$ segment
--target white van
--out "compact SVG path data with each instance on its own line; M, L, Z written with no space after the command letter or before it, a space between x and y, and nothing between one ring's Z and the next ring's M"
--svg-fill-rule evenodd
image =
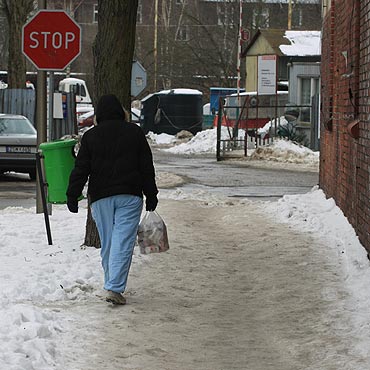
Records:
M79 105L92 105L92 100L86 85L86 83L84 80L75 78L65 78L59 82L59 85L58 90L61 92L70 92L74 91L76 95L76 103Z

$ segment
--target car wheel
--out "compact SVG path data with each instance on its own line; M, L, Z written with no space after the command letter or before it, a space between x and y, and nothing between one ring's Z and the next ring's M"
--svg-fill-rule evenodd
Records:
M33 170L29 172L30 179L32 180L36 180L36 170Z

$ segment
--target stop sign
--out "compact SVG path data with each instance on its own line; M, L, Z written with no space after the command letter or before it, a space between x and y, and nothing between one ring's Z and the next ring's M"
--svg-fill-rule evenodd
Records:
M40 10L30 21L23 26L22 39L22 50L25 56L34 64L37 69L44 70L63 70L80 54L81 46L81 31L80 27L65 11L51 10Z

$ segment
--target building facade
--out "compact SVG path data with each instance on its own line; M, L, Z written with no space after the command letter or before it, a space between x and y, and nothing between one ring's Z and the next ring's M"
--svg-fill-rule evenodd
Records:
M230 0L139 0L137 20L135 58L147 69L147 88L141 96L163 89L184 87L198 89L208 95L210 86L237 87L238 40L240 11L240 1ZM244 47L258 28L287 28L289 22L291 29L321 30L321 0L295 0L290 2L286 0L242 0L242 25L245 38ZM92 48L98 25L98 0L47 0L47 8L52 9L65 9L82 27L82 53L71 66L70 71L74 73L85 73L87 82L91 83L94 66ZM6 46L0 58L1 69L6 71ZM0 14L0 28L7 22ZM7 42L0 37L0 49ZM5 30L1 35L7 35Z
M137 19L135 57L147 71L147 87L142 96L163 89L187 87L198 89L208 95L210 86L237 87L237 71L238 39L240 10L238 1L192 0L139 0ZM247 38L252 37L258 28L286 28L290 19L291 29L321 30L321 11L320 0L301 0L293 1L289 18L289 0L243 0L242 5L242 25ZM97 30L98 15L97 0L72 1L48 0L48 8L66 8L81 26L83 38L83 50L81 55L72 66L73 71L93 74L93 63L92 46ZM245 40L243 47L248 44Z
M370 88L370 50L368 46L370 42L370 36L368 31L370 27L370 0L324 0L323 5L324 16L323 21L322 59L321 73L322 77L321 146L320 173L320 186L325 192L328 197L333 197L348 219L353 226L362 244L370 253Z

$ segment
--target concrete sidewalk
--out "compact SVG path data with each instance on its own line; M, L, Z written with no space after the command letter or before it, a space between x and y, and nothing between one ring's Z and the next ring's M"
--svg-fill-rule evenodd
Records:
M142 262L134 264L129 278L128 303L125 307L113 307L98 299L69 306L73 332L65 333L60 337L66 344L72 341L64 336L73 336L74 343L81 343L82 347L64 348L65 369L74 370L116 369L167 370L320 370L370 369L370 359L363 355L352 325L353 318L343 307L348 303L341 269L329 248L314 236L296 231L267 217L263 210L263 203L235 200L204 201L161 199L157 210L167 223L171 250L165 253L139 257Z

